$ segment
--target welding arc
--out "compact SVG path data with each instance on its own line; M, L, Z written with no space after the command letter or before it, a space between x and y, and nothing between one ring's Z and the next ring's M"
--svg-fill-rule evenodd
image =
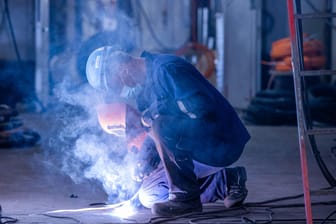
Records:
M94 211L103 210L114 209L122 206L131 200L126 200L128 201L124 201L119 203L103 206L105 207L101 207L91 208L89 207L77 209L71 209L57 210L45 212L45 214L63 213L68 212L72 212L76 213L77 212Z
M138 191L131 199L118 203L107 205L103 207L94 207L96 208L89 207L78 209L72 209L56 210L45 212L45 214L61 213L70 212L78 212L93 211L106 210L111 209L115 209L120 207L128 203L131 203L134 199L138 197Z

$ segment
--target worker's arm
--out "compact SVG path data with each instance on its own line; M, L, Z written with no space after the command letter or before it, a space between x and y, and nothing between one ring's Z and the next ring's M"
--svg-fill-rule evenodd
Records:
M135 181L140 182L145 178L151 174L158 166L159 162L160 164L160 159L158 154L153 140L147 135L146 135L142 142L142 144L136 150L132 150L131 152L134 157L134 168L132 172L132 177ZM135 147L135 145L132 146Z
M213 116L216 109L216 104L210 96L207 86L208 84L193 67L184 64L180 64L170 64L157 69L153 88L159 96L157 100L153 102L145 112L153 119L160 115L185 116L189 117L191 119L199 118L200 119L206 119Z

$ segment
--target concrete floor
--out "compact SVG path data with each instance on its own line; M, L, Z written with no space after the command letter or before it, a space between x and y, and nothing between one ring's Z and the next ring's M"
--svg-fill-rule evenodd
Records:
M254 206L249 206L231 211L224 208L220 202L204 205L205 213L172 220L163 219L152 215L149 210L141 209L135 214L126 218L121 218L112 213L112 209L73 212L47 213L54 210L67 209L94 208L89 204L107 201L107 196L100 184L94 180L86 180L76 183L54 163L45 156L46 147L44 143L48 141L48 131L53 124L51 120L37 114L24 114L20 116L24 121L26 126L37 130L42 136L41 144L30 148L6 149L0 149L0 204L2 208L2 216L7 216L18 219L18 223L89 223L168 223L302 223L306 223L302 196L296 199L270 203L262 207ZM249 193L246 203L261 202L265 200L298 195L303 193L297 132L297 128L293 126L282 126L278 127L247 125L252 137L243 155L235 165L242 165L247 168L248 180L247 185ZM314 223L322 223L324 219L336 209L336 188L325 190L329 186L319 169L307 144L308 152L309 176L310 189L312 190L311 199L315 203L312 208ZM336 145L335 136L318 136L321 154L333 175L336 176L336 154L331 148ZM332 221L328 221L323 223L336 223L336 214L331 217ZM319 202L335 201L332 205L319 203ZM266 222L272 216L274 222ZM273 214L266 208L271 208ZM1 220L4 224L6 219Z

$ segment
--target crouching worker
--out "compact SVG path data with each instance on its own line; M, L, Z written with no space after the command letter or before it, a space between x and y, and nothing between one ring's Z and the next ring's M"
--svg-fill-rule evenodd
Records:
M203 77L203 76L194 66L183 59L174 55L162 54L154 54L144 51L139 58L120 51L116 51L111 47L107 46L94 50L87 60L86 73L89 84L99 90L103 91L114 100L132 105L139 113L139 119L147 132L146 136L153 141L161 162L155 170L142 180L142 184L139 194L139 198L144 207L151 208L153 214L165 216L173 216L202 211L202 203L213 202L217 200L223 200L225 207L231 207L241 204L247 196L246 181L246 171L244 167L228 167L239 159L250 136L234 109L218 90Z

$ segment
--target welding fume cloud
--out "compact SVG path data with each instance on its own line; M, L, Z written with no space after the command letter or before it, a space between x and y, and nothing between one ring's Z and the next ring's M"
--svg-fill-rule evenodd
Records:
M129 153L125 143L126 137L126 126L111 125L111 117L107 117L107 126L100 127L106 117L104 105L106 96L94 90L86 83L85 68L90 49L108 44L113 44L115 48L129 50L134 49L136 27L133 26L133 20L116 7L112 8L110 2L97 2L93 1L88 4L84 2L78 6L84 17L83 24L85 28L91 28L95 35L85 38L86 32L76 42L75 46L70 43L62 54L58 54L53 58L51 66L54 96L59 100L50 111L50 119L55 119L57 124L50 127L51 136L47 141L49 150L44 153L53 161L50 165L59 167L77 183L90 179L101 183L109 197L108 201L112 203L122 201L132 197L137 190L138 182L130 182L132 173L138 173L133 171L137 163L133 161L135 157L139 157L138 153ZM136 88L129 88L125 87L122 93L126 96L130 96L135 93ZM76 63L77 74L72 74L72 58ZM97 14L95 10L102 5L106 6L101 13ZM137 145L141 138L137 137L132 145ZM94 24L84 24L84 23L94 20ZM85 78L85 84L81 83Z
M131 174L140 184L137 198L143 207L150 208L155 215L172 216L202 211L203 203L213 202L221 199L226 207L236 206L242 204L247 196L248 191L246 187L247 176L245 167L239 166L232 166L241 156L250 137L249 133L232 106L224 97L191 63L180 57L170 54L157 54L144 51L139 57L117 50L110 46L105 46L95 50L90 54L86 66L86 73L88 84L104 96L109 105L104 105L107 124L100 119L101 126L117 138L125 138L128 152L136 152L137 157L134 161L137 169ZM115 124L116 120L122 121L121 124Z
M119 118L108 116L105 111L110 107L100 102L104 102L103 96L95 91L89 86L83 86L75 91L61 82L55 89L54 93L60 101L57 107L54 119L56 119L60 125L53 130L56 134L49 139L49 145L53 151L47 152L55 156L60 157L62 170L70 176L75 182L79 183L86 179L96 180L101 183L105 191L109 195L108 202L114 203L129 199L137 192L137 182L130 182L132 171L136 163L132 161L134 156L128 153L125 144L125 127L117 122L113 123L112 120L118 121ZM123 107L116 107L117 110Z

